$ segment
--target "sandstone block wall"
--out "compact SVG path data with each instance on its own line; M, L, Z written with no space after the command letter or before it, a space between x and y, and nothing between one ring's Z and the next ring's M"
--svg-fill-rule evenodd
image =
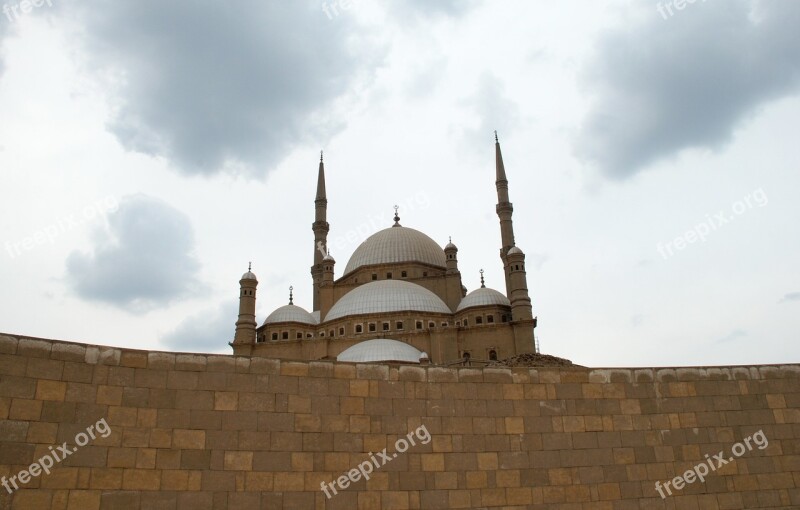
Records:
M76 451L11 494L0 486L0 509L237 509L411 509L478 508L587 510L800 508L800 366L633 369L475 369L279 361L260 358L150 352L0 335L0 475L8 480L65 442ZM728 455L733 445L761 429L770 446L754 449L663 500L653 485L673 478L721 451ZM392 455L396 441L424 424L431 442L417 444L328 500L319 484L333 481L384 448ZM75 437L102 419L111 431L77 448Z

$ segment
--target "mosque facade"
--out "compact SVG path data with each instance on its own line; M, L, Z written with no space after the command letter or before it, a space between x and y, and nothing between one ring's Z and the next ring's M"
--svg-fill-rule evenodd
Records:
M324 164L320 156L315 204L313 264L311 270L313 289L313 309L309 311L294 303L291 293L289 303L269 314L260 326L256 323L255 308L258 280L250 269L240 279L239 313L232 346L234 354L296 360L387 361L406 363L450 364L466 360L487 361L535 351L534 330L537 324L528 291L524 252L515 244L509 188L499 143L495 134L497 206L501 236L500 259L504 269L505 289L497 290L486 287L481 276L481 287L468 293L463 285L458 263L458 248L450 241L443 247L421 231L401 225L396 211L393 225L370 236L356 249L338 276L334 259L326 249L329 230Z

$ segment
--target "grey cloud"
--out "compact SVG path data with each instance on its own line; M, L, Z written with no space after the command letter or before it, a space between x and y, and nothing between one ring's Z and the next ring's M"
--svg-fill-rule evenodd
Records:
M221 352L228 353L232 351L227 343L233 340L235 325L238 315L238 300L233 299L224 302L217 307L186 318L171 332L165 335L161 340L169 349L180 351L199 352Z
M609 33L599 41L597 57L581 79L584 90L594 97L594 103L575 141L575 152L586 160L594 162L605 176L612 179L625 179L646 168L649 164L671 157L686 148L720 149L732 138L735 128L767 102L797 92L800 84L800 39L796 36L800 22L800 2L749 2L741 0L727 0L723 2L694 3L665 20L648 4L653 13L643 24Z
M264 175L294 145L312 138L318 142L342 127L341 121L327 117L325 109L351 86L359 73L372 62L367 53L378 51L374 45L359 44L359 31L349 18L333 22L324 15L318 2L265 2L246 0L230 3L211 0L186 1L124 0L112 3L88 2L62 12L74 17L81 30L89 68L98 79L107 79L114 87L115 114L109 128L126 149L166 158L183 173L208 175L224 170L258 176Z
M784 295L780 302L782 303L785 302L800 301L800 292L792 292Z
M192 252L194 246L193 231L189 220L184 214L160 200L142 195L122 198L118 210L108 217L108 228L97 232L95 236L95 246L90 253L75 251L68 256L66 263L68 282L79 297L86 299L107 303L134 313L142 313L201 289L196 277L199 266Z

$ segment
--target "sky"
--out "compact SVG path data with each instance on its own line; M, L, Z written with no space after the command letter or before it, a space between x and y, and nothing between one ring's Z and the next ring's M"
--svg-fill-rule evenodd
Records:
M325 150L330 247L340 272L361 240L392 223L393 205L399 205L402 225L423 231L443 246L452 235L465 287L474 291L484 269L488 287L503 288L499 223L495 211L494 129L498 132L510 186L516 242L527 254L529 287L541 351L591 367L728 365L800 362L800 229L798 121L800 117L800 1L536 1L440 0L216 1L88 0L81 2L3 0L0 44L0 332L143 349L229 353L237 313L238 281L250 262L258 277L257 322L288 301L288 288L293 285L295 304L311 308L314 201L319 150Z

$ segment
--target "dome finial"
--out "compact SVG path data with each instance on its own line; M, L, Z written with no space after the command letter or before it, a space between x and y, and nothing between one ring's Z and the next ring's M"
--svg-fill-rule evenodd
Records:
M485 270L481 269L480 270L481 278L480 276L481 284L481 288L485 288L484 275L484 271Z
M449 236L449 243L452 243L452 236Z
M248 264L248 272L252 271L251 270L251 266L252 264L250 261Z
M401 225L399 224L400 218L398 214L399 207L398 205L394 205L395 214L394 217L395 224L392 226L396 227L400 227Z
M289 288L290 292L289 301L289 305L293 305L293 286L290 286Z

